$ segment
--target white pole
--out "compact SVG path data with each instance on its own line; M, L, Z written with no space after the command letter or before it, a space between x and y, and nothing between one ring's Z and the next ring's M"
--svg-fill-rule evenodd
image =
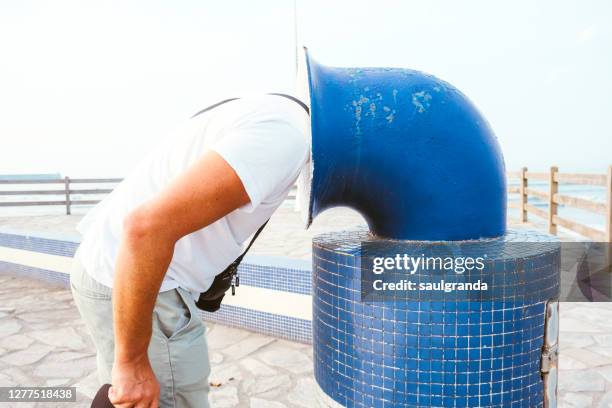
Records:
M297 77L299 61L298 39L298 23L297 18L298 20L297 9L297 0L293 1L294 23L294 45L295 63L295 67L296 77Z

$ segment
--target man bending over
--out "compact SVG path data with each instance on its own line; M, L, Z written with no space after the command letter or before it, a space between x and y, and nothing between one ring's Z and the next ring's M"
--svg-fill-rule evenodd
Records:
M214 278L241 254L245 242L266 221L285 199L309 155L309 118L304 108L294 100L278 95L265 95L230 101L194 117L172 137L153 150L117 188L90 212L78 226L85 237L77 252L71 278L71 284L75 301L96 346L98 375L101 383L111 383L110 400L117 407L208 407L208 377L210 370L204 324L198 316L195 302L210 286Z

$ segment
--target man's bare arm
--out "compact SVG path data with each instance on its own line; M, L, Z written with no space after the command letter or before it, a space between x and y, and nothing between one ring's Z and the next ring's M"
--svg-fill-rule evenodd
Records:
M208 152L194 165L175 180L154 199L138 207L125 219L122 239L116 263L113 290L113 313L115 336L115 361L113 371L113 386L110 396L116 406L130 406L135 402L154 403L159 393L147 356L147 350L152 330L151 318L156 298L164 276L172 258L175 244L182 237L206 226L249 202L249 198L239 177L224 159L215 152ZM152 382L158 390L146 386L146 382Z

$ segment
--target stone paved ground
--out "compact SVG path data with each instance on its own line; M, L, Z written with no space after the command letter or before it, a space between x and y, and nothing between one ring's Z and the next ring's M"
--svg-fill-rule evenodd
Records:
M98 386L94 371L95 359L92 344L73 304L69 290L51 287L42 282L8 276L0 276L0 386L68 385L77 387L78 403L66 403L65 407L87 407ZM209 343L211 351L212 373L209 381L214 384L211 399L214 408L233 407L271 408L294 407L313 408L314 383L312 376L312 353L309 345L294 343L242 330L209 323ZM612 407L612 304L563 303L561 308L560 407ZM61 407L61 404L32 404L20 403L19 407ZM0 402L0 407L11 406Z
M42 407L88 407L99 386L95 372L95 359L93 346L75 307L69 289L52 287L40 281L0 275L0 386L75 386L77 390L77 403L41 403L37 404L19 403L17 408ZM210 381L213 385L210 402L214 408L232 407L274 408L291 407L313 408L312 352L309 345L290 342L238 329L207 323L212 370ZM0 403L0 407L11 407L6 403Z
M79 404L66 404L70 407L85 406L98 387L93 371L95 362L91 343L74 307L68 290L49 287L40 282L0 275L0 385L74 385L78 387ZM209 338L213 370L210 381L221 386L213 388L211 399L214 407L246 407L263 408L294 407L313 407L312 353L309 346L280 340L242 330L209 324ZM561 308L560 407L612 407L612 304L564 303ZM355 212L344 209L332 209L319 216L309 231L300 228L299 215L286 206L278 211L252 249L254 253L310 259L312 236L321 232L346 228L364 222ZM74 228L82 215L68 216L41 216L0 217L0 226L20 230L75 234ZM23 403L19 407L33 406Z
M559 377L560 401L560 407L593 407L608 408L612 407L612 303L561 303L560 338L560 372Z

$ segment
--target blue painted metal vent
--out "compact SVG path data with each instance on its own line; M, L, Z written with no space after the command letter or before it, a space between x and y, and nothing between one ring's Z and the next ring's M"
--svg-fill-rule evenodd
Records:
M450 84L430 75L409 69L389 68L339 68L323 66L307 56L311 108L313 175L310 202L310 220L326 209L336 206L352 207L363 215L373 233L380 237L417 240L461 240L504 235L506 222L506 187L503 157L496 138L488 123L466 96Z

